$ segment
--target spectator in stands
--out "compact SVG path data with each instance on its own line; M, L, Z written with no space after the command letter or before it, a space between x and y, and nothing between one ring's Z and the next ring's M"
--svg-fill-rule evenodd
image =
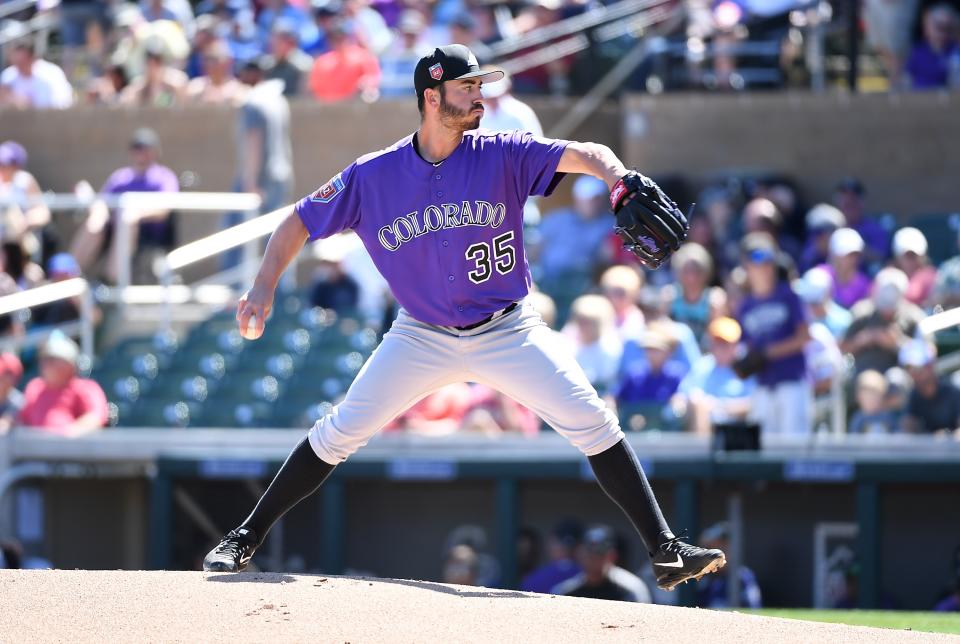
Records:
M352 28L352 33L355 37L358 44L372 55L374 60L385 52L393 40L393 35L382 15L375 9L370 6L370 0L343 0L343 15Z
M879 267L888 259L890 250L890 237L888 231L878 219L867 215L865 211L865 199L866 195L864 186L858 179L851 177L842 180L837 186L834 193L834 204L844 215L847 227L853 228L861 237L864 242L863 259L863 265L870 267Z
M445 386L423 398L398 417L390 426L387 431L401 430L413 434L429 436L447 435L456 432L461 426L472 402L472 393L469 385L465 383L454 383Z
M443 583L468 586L477 585L478 581L480 561L477 552L469 544L459 544L452 547L446 555L443 567Z
M461 431L480 433L494 437L506 433L517 433L530 437L538 436L540 429L540 420L532 411L500 392L484 385L476 384L471 387L471 400L460 426Z
M115 15L115 32L117 43L111 59L124 64L128 78L138 78L145 72L148 52L152 51L156 54L162 54L163 59L174 67L179 67L186 60L190 53L190 44L184 29L177 21L164 20L147 21L138 7L130 2L119 7Z
M681 364L683 375L701 357L699 341L687 325L674 321L665 314L666 306L658 289L651 286L642 287L638 300L645 320L646 329L652 329L672 339L671 343L676 345L669 359ZM625 366L636 360L645 360L645 350L639 341L630 340L625 343L623 357L621 363L621 373Z
M309 80L310 88L315 98L322 102L338 102L359 97L368 102L376 101L380 77L380 68L376 57L368 50L354 41L347 23L340 21L330 25L326 35L331 49L315 59Z
M84 100L87 104L102 105L110 105L117 104L125 88L129 85L130 79L123 64L119 62L113 62L107 68L103 76L91 79L85 90Z
M3 210L0 214L3 241L24 240L30 254L39 257L45 243L46 228L51 220L50 210L42 199L42 191L36 179L26 168L28 157L26 149L16 141L5 141L0 146L0 200Z
M932 295L937 276L937 270L931 264L927 255L928 245L926 238L920 230L912 227L906 227L897 231L893 238L892 248L895 263L908 277L908 284L905 296L908 301L920 307L924 307Z
M602 274L599 285L603 293L613 306L615 318L614 322L621 342L640 339L645 327L645 319L642 311L636 303L643 285L644 275L639 269L632 266L617 265L609 268Z
M545 214L539 228L539 242L531 251L539 267L541 275L553 281L567 281L566 275L584 276L590 274L594 266L601 261L605 247L604 242L610 233L609 202L609 191L602 180L582 174L574 183L572 189L573 207L556 210Z
M484 103L485 111L481 121L481 127L493 130L520 130L530 132L537 136L543 136L543 129L538 117L531 107L513 96L511 92L512 87L510 77L506 75L503 79L483 86Z
M753 398L753 415L765 434L778 433L795 436L805 435L811 431L811 387L806 378L806 364L804 350L811 337L802 304L789 285L780 279L777 267L777 244L767 233L751 233L744 239L743 248L748 290L737 316L742 329L744 343L748 350L763 353L766 363L757 375L757 386Z
M580 567L576 560L576 551L583 537L584 530L582 524L575 519L563 519L555 525L547 541L547 554L549 562L533 571L522 579L520 590L531 592L548 593L559 584L575 576L581 572Z
M676 347L676 339L669 335L666 327L658 325L650 325L644 333L639 344L644 350L644 357L626 362L622 366L620 380L614 393L618 404L666 405L677 391L680 382L688 370L686 366L670 357Z
M186 88L186 96L189 102L204 104L234 105L241 100L246 88L233 74L233 62L229 48L225 41L216 40L207 47L203 56L203 75L190 80Z
M0 245L0 266L6 275L12 278L20 289L29 289L42 284L45 279L43 268L32 259L30 251L34 248L27 248L28 238L22 234L12 235Z
M923 339L912 339L904 343L899 353L900 364L907 369L914 383L914 388L909 397L903 422L904 430L911 433L932 433L949 435L954 434L960 439L960 389L948 379L939 377L936 370L936 349L931 343Z
M732 369L742 332L739 324L734 319L727 317L718 317L709 324L706 332L709 338L708 352L693 364L689 373L684 376L671 400L671 407L678 418L686 418L689 430L701 435L709 435L713 424L741 421L747 417L755 384L755 379L741 380Z
M186 35L192 36L195 31L194 11L189 0L140 0L139 5L141 11L147 21L152 22L162 20L167 20L177 23L184 31Z
M913 46L906 67L911 87L916 90L926 90L943 88L960 85L960 20L956 8L947 3L943 2L929 7L924 11L922 23L923 40Z
M829 249L829 263L824 266L833 281L833 296L836 303L847 309L852 308L856 303L869 297L871 289L871 279L859 268L865 243L862 238L853 228L840 228L830 236Z
M569 340L577 361L595 388L603 395L611 389L615 381L623 349L623 345L615 326L615 312L611 303L604 296L590 294L578 297L571 306L570 318L562 333Z
M538 567L541 559L542 545L542 539L539 532L535 529L529 526L524 526L518 531L516 542L516 550L517 572L519 578L524 578Z
M96 70L104 49L106 36L109 30L108 3L97 0L60 0L58 10L60 22L60 37L63 45L62 64L67 78L76 81L74 74L78 59L82 59L82 63Z
M822 203L813 207L806 215L807 242L801 255L800 268L805 271L816 266L827 263L829 259L829 240L835 231L846 226L846 220L842 212L837 208L829 204Z
M735 606L731 605L729 599L729 588L731 567L726 567L715 574L701 580L697 585L697 606L701 608L719 609L738 608L762 609L762 594L756 575L748 566L742 564L735 569L739 579L739 603ZM720 522L708 528L701 537L701 542L709 544L709 548L727 548L726 552L730 552L730 525L726 522Z
M408 98L414 94L413 76L416 65L420 58L431 50L423 40L426 23L422 13L415 9L407 9L400 15L396 37L392 45L380 58L379 64L381 69L380 94L382 98Z
M62 69L56 65L37 56L33 42L29 36L15 41L8 47L7 57L11 64L0 73L0 107L8 106L20 109L65 109L73 104L73 90Z
M241 70L240 79L248 88L238 111L236 124L237 162L233 186L235 191L259 194L261 198L260 213L266 213L281 207L289 202L292 190L293 172L292 146L290 136L290 112L289 103L283 94L284 84L279 80L264 80L268 62L264 55L246 63ZM225 254L223 262L226 268L239 263L243 251L238 248ZM228 227L241 223L245 217L242 213L229 213L224 217L223 226Z
M36 307L32 310L32 324L37 325L55 325L79 319L81 314L81 297L60 300ZM54 283L76 278L81 276L80 268L75 259L69 253L57 253L50 258L47 269L47 276L50 282Z
M840 384L844 374L844 363L837 339L826 325L819 321L808 319L808 327L810 338L804 349L807 377L812 385L815 398L814 419L817 426L830 416L830 398L835 384Z
M859 303L852 311L853 320L841 344L842 352L854 355L854 366L857 373L870 369L883 372L896 365L900 348L910 338L916 334L918 322L924 317L923 312L904 298L908 282L906 275L897 268L890 267L882 270L876 276L872 297Z
M140 4L140 8L145 20L149 22L163 20L167 20L176 22L178 20L177 16L171 9L167 7L164 0L141 0Z
M616 547L616 538L612 529L603 525L596 525L587 530L578 549L578 560L583 571L561 583L551 590L553 594L620 601L651 603L650 591L640 578L617 565L618 555Z
M894 426L898 429L902 427L902 420L913 385L911 377L905 369L899 366L889 368L883 375L886 383L886 391L883 401L883 408L892 414L896 422Z
M203 74L203 60L208 48L219 39L217 34L218 30L222 30L220 19L213 15L207 14L198 15L196 23L196 29L191 44L191 50L184 67L185 72L190 79L197 78Z
M856 377L855 395L857 410L851 419L847 429L849 434L885 435L898 431L897 416L886 404L888 385L886 378L879 372L871 369L862 372Z
M105 275L109 281L116 282L122 263L129 260L119 256L116 231L118 224L128 226L132 261L131 275L135 283L149 283L155 281L153 262L157 255L163 254L174 245L174 232L169 210L164 208L144 208L123 212L111 211L101 199L91 205L88 216L72 241L70 253L78 262L84 274L88 274L101 257L104 245L107 245ZM140 128L134 132L129 144L130 164L113 172L100 190L100 194L113 196L128 192L179 192L179 184L176 174L169 168L159 163L160 141L155 131L149 128Z
M107 401L104 393L96 381L77 376L77 366L80 355L79 347L60 331L54 331L42 347L40 353L40 376L32 380L27 384L24 394L24 405L20 413L19 420L22 425L41 429L49 433L72 437L81 436L100 429L107 423Z
M911 32L914 22L918 4L916 0L900 0L892 2L888 0L866 0L863 7L863 18L867 43L879 55L888 77L891 89L896 89L902 86L904 61L910 44Z
M781 253L785 253L790 257L795 259L800 257L801 249L798 242L783 231L784 224L783 215L772 200L765 197L757 197L748 202L743 208L743 229L746 234L757 232L767 233L776 240Z
M549 329L554 330L557 322L557 309L556 304L552 298L542 291L534 290L527 297L528 301L534 309L541 317L544 323Z
M283 95L289 97L299 96L304 88L306 79L313 65L313 58L301 49L295 24L287 20L279 20L275 23L271 39L271 57L267 72L267 79L281 79L284 83Z
M146 64L143 74L134 78L121 94L120 102L126 105L135 106L170 107L181 103L185 100L188 81L186 74L169 64L163 46L158 43L153 43L146 49Z
M302 8L303 4L299 2L295 3L288 0L266 0L257 16L257 36L262 52L268 49L274 29L278 23L283 23L293 30L297 37L298 42L307 42L314 38L316 28L309 16Z
M670 266L678 288L668 288L669 310L671 319L687 325L697 338L702 338L709 322L715 315L717 311L725 306L725 295L722 289L709 287L713 277L713 261L706 249L694 241L682 246L671 259Z
M315 39L304 43L303 48L310 56L315 57L330 50L327 34L331 27L339 20L343 10L342 0L312 0L314 22L317 29Z
M829 272L823 267L814 267L806 272L796 286L796 291L806 306L807 317L810 321L822 323L831 333L838 340L844 337L853 319L851 312L837 304L832 297L833 281Z
M937 275L930 304L934 307L941 307L944 311L960 306L960 253L958 255L946 261L938 267Z
M24 405L24 396L16 387L23 375L23 366L16 354L5 352L0 355L0 436L9 432Z
M359 300L359 287L355 281L345 273L342 263L342 257L332 256L326 256L321 259L313 274L309 300L311 305L334 310L341 313L356 311Z

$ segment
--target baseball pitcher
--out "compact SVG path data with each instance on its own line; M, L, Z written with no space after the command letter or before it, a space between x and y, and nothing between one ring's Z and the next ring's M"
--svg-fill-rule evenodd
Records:
M368 442L384 425L424 396L452 382L477 382L498 389L530 408L586 455L602 489L625 512L645 543L660 587L668 590L723 567L725 553L679 541L666 523L646 477L615 416L603 403L574 359L525 300L531 284L523 243L523 205L528 196L549 195L567 173L589 174L607 182L617 234L646 267L658 268L687 236L687 219L651 179L627 169L608 147L598 144L538 138L528 133L476 130L484 112L481 84L502 79L502 71L481 71L473 54L461 44L437 48L418 62L414 80L421 117L420 129L384 150L361 157L293 207L269 240L255 284L239 301L237 316L242 333L258 338L269 315L280 275L305 243L349 229L356 231L400 304L399 315L350 387L343 401L317 422L294 449L251 514L207 555L203 564L206 571L242 571L275 522L294 505L317 490L335 467Z

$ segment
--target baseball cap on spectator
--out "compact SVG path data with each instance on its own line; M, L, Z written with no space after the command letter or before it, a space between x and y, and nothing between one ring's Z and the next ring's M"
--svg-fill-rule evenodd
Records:
M24 369L21 360L14 354L9 352L5 352L0 355L0 375L7 375L12 376L14 383L20 380L23 374Z
M665 333L658 330L652 330L648 329L643 335L640 342L641 346L646 349L655 349L670 352L674 340Z
M773 237L767 233L763 232L756 232L748 234L743 240L742 245L743 258L750 263L771 263L775 262L778 252L778 247Z
M814 233L838 229L846 226L846 219L842 212L837 208L829 204L822 203L815 206L809 210L806 216L806 226L808 230Z
M0 144L0 165L23 167L27 164L27 151L23 146L15 141L9 140Z
M901 366L908 368L918 368L923 367L931 363L936 357L936 351L932 344L927 341L922 339L915 338L908 341L901 346L899 351L898 360Z
M713 268L713 261L711 255L702 245L695 242L689 242L678 248L671 261L671 268L674 274L678 273L687 263L693 263L709 276L712 276Z
M50 277L54 277L58 276L65 277L78 277L81 273L79 265L75 258L70 253L57 253L51 257L48 263L48 268L47 272Z
M450 24L465 30L473 30L476 26L476 21L472 15L468 12L464 11L459 13L452 19Z
M821 267L815 267L808 270L801 279L796 282L794 289L802 300L809 304L818 304L823 302L828 298L832 291L833 287L833 279L829 272Z
M70 363L76 365L80 355L80 350L77 344L59 330L55 330L41 347L39 355L43 358L54 358L61 359Z
M426 89L435 88L447 81L474 78L478 79L482 82L492 82L500 80L505 76L501 70L485 71L481 70L475 55L464 45L452 44L442 47L438 47L431 53L421 58L417 63L414 74L414 83L416 91L418 97L422 97Z
M130 2L122 4L115 9L114 17L113 21L115 26L123 28L134 26L143 20L143 15L137 4Z
M609 193L606 184L601 180L595 177L587 175L581 175L574 183L572 190L572 194L575 199L584 201L591 200L601 195L605 196Z
M131 138L129 143L131 148L147 148L158 149L160 145L159 137L153 129L146 127L136 129Z
M926 255L928 250L928 243L923 233L915 227L906 227L897 231L893 238L892 245L894 256L900 256L912 252L921 257Z
M849 255L849 254L862 252L864 248L864 241L857 231L848 227L836 229L831 236L829 242L829 254L833 257L839 257Z
M583 525L576 519L569 518L561 520L553 529L553 536L563 545L571 548L579 544L583 537L584 531Z
M728 317L718 317L711 322L707 328L708 335L713 338L732 344L739 342L742 334L742 330L739 324L735 319Z
M599 554L607 553L615 547L616 541L615 535L612 529L603 525L597 525L591 527L584 533L582 543L584 548L591 552Z
M895 311L902 300L910 280L902 270L892 267L888 267L881 270L875 277L872 298L874 303L878 310L889 312Z

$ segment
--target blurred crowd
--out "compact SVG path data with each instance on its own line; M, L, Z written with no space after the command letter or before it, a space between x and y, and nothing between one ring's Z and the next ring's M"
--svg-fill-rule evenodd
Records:
M62 0L58 3L43 3L0 24L5 69L0 73L0 104L24 108L65 108L77 103L166 106L190 104L232 104L241 99L245 88L239 77L250 66L261 68L268 78L281 80L287 97L308 97L326 103L359 98L366 101L412 97L412 72L418 58L438 45L457 42L473 47L483 60L490 44L523 36L609 4L596 0L530 0L501 4L456 0L309 0L141 0L138 4L111 0ZM650 50L683 49L673 64L684 68L685 86L742 89L749 75L736 72L741 60L750 61L749 26L779 17L780 23L768 30L775 49L772 66L784 65L802 49L797 24L806 24L804 3L793 1L777 3L689 0L681 4L686 18L668 39ZM863 8L866 42L881 61L891 88L931 89L960 86L960 23L956 7L946 2L868 0ZM625 35L574 54L548 54L544 62L518 65L514 86L520 94L583 94L634 45L634 36ZM652 56L623 86L636 90L661 91L670 78L650 71L662 65ZM29 31L36 11L53 16L54 36L49 42ZM532 46L513 49L518 59L534 51Z

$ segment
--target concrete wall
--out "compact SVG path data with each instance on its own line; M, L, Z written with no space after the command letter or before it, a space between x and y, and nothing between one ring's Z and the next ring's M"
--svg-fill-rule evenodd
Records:
M661 97L632 96L625 100L623 151L627 161L651 173L682 173L701 180L720 170L775 170L795 177L809 200L826 199L839 177L850 174L859 176L866 184L870 209L906 216L917 212L960 211L960 190L957 185L960 167L960 95L939 93L847 96L779 93L729 96L719 95L672 95Z

